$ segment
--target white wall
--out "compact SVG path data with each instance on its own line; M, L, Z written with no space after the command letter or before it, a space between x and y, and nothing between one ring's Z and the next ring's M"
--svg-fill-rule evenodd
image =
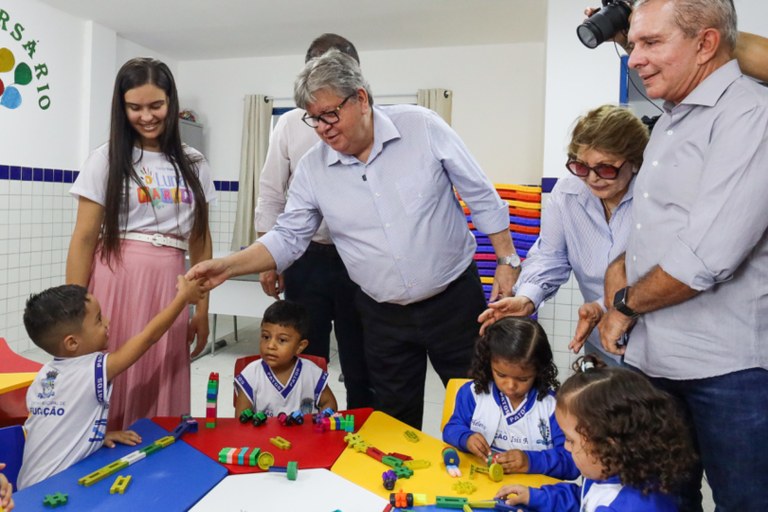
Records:
M413 102L418 88L446 87L453 90L453 126L466 143L493 182L510 183L538 183L540 179L543 129L544 71L544 46L540 44L520 44L366 52L360 54L363 71L372 88L374 97L383 96L380 101L385 104L391 95L410 95ZM205 127L207 153L217 179L234 180L238 179L242 123L243 99L246 94L265 94L286 100L276 105L291 105L293 81L303 65L303 54L285 57L180 62L177 79L183 107L195 110Z
M82 101L80 94L86 80L83 63L85 22L33 0L5 0L0 7L10 18L6 23L6 30L0 30L0 48L7 48L14 54L17 67L22 61L31 67L46 64L49 75L36 78L34 74L31 84L18 87L22 97L22 104L16 110L0 106L0 157L3 164L13 164L43 167L74 167L79 165ZM22 45L36 40L35 54L31 58ZM14 71L0 74L6 86L13 84ZM13 36L14 28L18 23L23 29L19 42ZM40 108L39 102L45 103L44 95L50 97L50 106L46 109Z

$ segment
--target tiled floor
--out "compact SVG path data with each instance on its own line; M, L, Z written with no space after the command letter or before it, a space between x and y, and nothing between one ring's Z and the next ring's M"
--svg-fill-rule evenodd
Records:
M233 394L233 375L234 363L237 358L258 353L259 319L243 318L238 319L238 341L235 341L232 318L221 315L218 318L217 333L230 333L218 339L226 341L226 346L217 348L214 355L207 354L192 363L192 393L191 414L196 417L205 417L205 393L210 372L219 372L220 386L218 405L218 414L222 417L231 417L235 414L232 402L229 398ZM427 380L425 388L425 399L423 431L437 438L441 438L440 424L444 400L444 389L438 376L430 366L427 372ZM346 393L343 383L339 382L340 369L335 344L333 341L329 366L329 383L340 407L344 407L346 400ZM704 501L703 506L704 512L713 512L715 509L710 490L705 480L703 485ZM39 349L35 348L22 354L31 359L42 362L50 361L50 356Z

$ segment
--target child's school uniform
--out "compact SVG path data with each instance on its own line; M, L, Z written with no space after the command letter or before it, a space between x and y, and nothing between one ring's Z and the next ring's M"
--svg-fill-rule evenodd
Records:
M72 358L56 358L43 366L28 389L26 401L30 414L24 426L27 434L22 465L18 478L18 489L25 488L67 468L91 454L102 446L106 430L111 384L107 382L106 363L108 354L94 353Z
M327 384L328 374L311 361L301 358L297 358L291 375L286 385L281 384L264 360L256 360L245 367L242 372L235 377L235 383L248 398L254 411L263 412L268 416L275 416L281 412L289 413L299 410L304 414L318 412L317 404L321 395Z
M526 398L517 408L513 409L506 396L491 381L489 393L475 393L474 382L470 381L462 386L457 393L454 412L443 431L443 441L466 451L468 438L475 433L481 433L494 452L503 452L513 449L523 450L528 456L530 473L544 474L563 479L574 479L580 474L570 454L564 448L565 437L555 418L555 398L552 392L541 400L537 400L537 390L531 389Z
M645 495L639 489L621 484L619 477L615 476L605 480L591 480L585 478L583 486L566 483L542 486L540 489L530 488L529 508L541 512L674 512L679 509L672 497L665 494L654 492Z

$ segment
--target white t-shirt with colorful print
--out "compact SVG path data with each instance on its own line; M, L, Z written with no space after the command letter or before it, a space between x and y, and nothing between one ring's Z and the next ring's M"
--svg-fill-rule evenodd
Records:
M174 167L163 154L134 148L133 154L134 168L146 191L131 180L129 184L128 218L127 223L121 212L120 224L121 230L125 227L126 232L159 233L172 236L188 241L194 222L194 200L191 189L187 189L180 175L178 184ZM83 197L104 206L106 202L106 193L108 178L108 144L104 144L91 153L70 190L71 194L77 197ZM215 191L209 165L200 152L186 145L184 150L196 164L207 204L215 201Z

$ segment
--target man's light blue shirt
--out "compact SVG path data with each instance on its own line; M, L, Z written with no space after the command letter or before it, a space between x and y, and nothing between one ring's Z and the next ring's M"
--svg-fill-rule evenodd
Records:
M695 379L713 377L751 368L768 368L768 182L768 90L742 75L736 61L732 60L711 74L677 105L664 104L665 111L655 126L644 154L644 163L637 179L633 207L634 223L626 254L627 279L631 285L657 265L674 278L700 293L690 300L640 316L629 340L625 360L648 375L673 379Z
M492 184L456 133L434 112L414 105L373 107L374 142L367 162L363 163L353 156L339 153L323 142L317 143L301 160L289 189L285 212L278 217L276 227L260 239L275 260L280 273L293 263L305 250L322 219L326 220L332 239L353 281L376 301L403 304L418 302L440 293L470 265L476 246L462 209L453 192L454 186L471 210L473 222L479 231L491 234L509 229L508 204L500 199Z

